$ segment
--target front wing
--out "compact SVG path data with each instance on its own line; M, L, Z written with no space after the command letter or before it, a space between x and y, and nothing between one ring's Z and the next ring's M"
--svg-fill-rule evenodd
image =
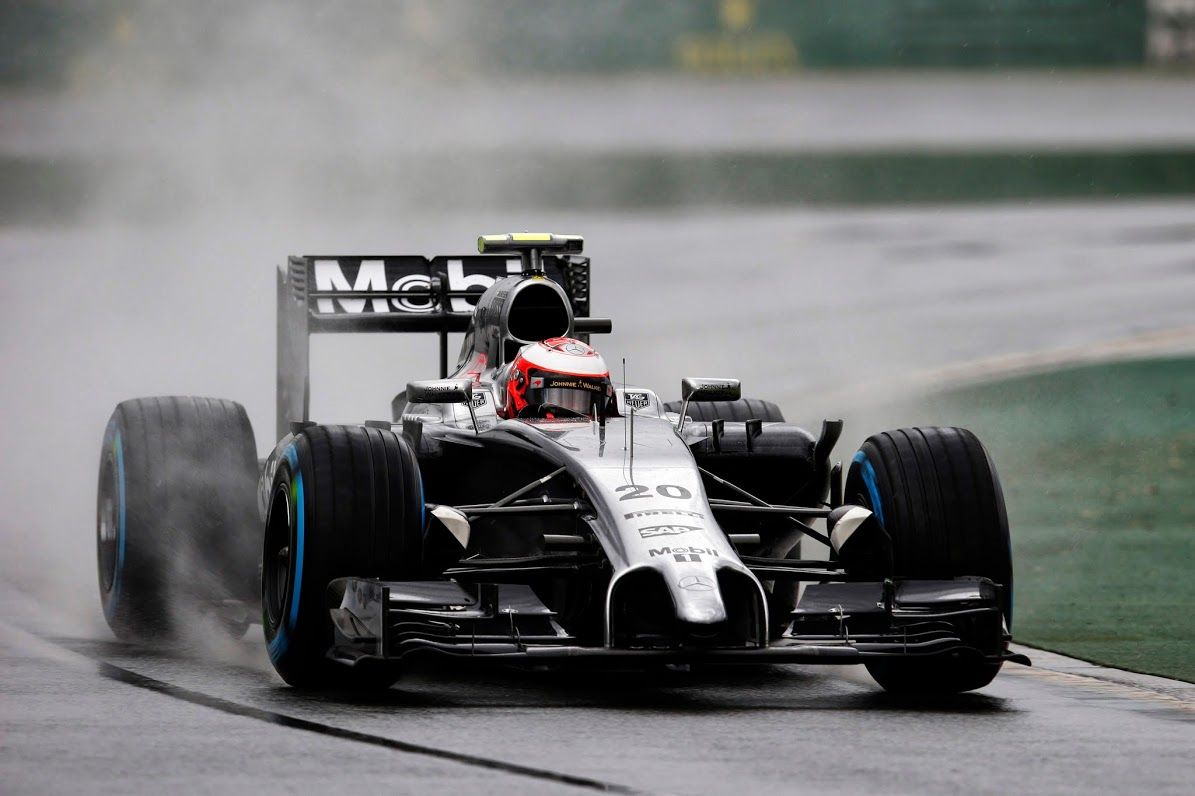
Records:
M329 584L330 612L336 634L330 657L350 665L364 661L395 660L420 652L533 663L559 661L694 663L700 662L842 664L861 663L867 660L966 654L993 662L1009 660L1028 664L1026 657L1008 651L1009 634L1004 626L997 585L984 578L809 584L792 615L792 623L782 636L762 646L717 647L682 644L618 647L585 644L567 632L528 586L517 584L484 584L464 586L455 581L385 581L344 577Z

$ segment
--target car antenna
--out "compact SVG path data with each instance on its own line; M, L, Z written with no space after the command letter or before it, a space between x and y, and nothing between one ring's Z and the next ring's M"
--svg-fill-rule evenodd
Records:
M608 402L608 396L601 396L599 395L594 397L594 402L592 407L594 420L597 424L597 428L599 439L599 445L604 447L605 442L606 422L605 410L603 406L603 397Z
M625 396L625 392L627 384L626 379L626 362L625 355L622 359L622 382L624 394L624 401L623 406L626 407ZM627 450L627 429L624 422L624 450Z
M625 357L622 358L623 372L624 406L627 408L629 419L628 425L629 429L629 451L630 467L633 467L634 445L634 423L635 409L628 404L625 399L627 385L626 376L626 364Z

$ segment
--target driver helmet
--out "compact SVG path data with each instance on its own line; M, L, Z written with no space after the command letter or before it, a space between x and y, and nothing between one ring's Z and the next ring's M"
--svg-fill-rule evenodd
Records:
M557 337L524 346L508 367L502 403L503 416L507 418L530 417L591 416L596 405L603 408L614 393L608 368L600 355L586 343L567 337Z

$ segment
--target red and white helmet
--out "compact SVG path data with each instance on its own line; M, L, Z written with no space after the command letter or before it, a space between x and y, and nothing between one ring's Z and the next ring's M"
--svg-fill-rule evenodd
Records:
M503 398L502 415L507 418L535 416L555 416L562 410L566 416L589 416L597 405L604 408L614 393L608 369L602 357L586 343L568 337L557 337L525 346L511 363L507 371Z

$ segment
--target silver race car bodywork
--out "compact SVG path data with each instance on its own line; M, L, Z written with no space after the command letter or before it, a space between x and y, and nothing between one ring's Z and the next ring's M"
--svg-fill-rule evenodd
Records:
M447 553L427 554L424 579L393 581L345 576L328 583L328 608L335 630L327 655L345 664L396 659L423 651L524 660L585 659L845 662L965 653L993 663L1019 658L1009 653L1000 585L986 578L910 579L851 570L842 553L846 538L861 546L871 514L861 507L832 534L813 527L841 505L841 469L829 460L842 423L827 420L818 438L785 423L685 421L685 412L668 412L650 389L621 385L611 410L599 417L555 420L499 418L501 371L523 345L554 336L582 337L610 330L610 321L585 317L588 310L588 260L578 257L580 240L565 236L504 236L480 243L497 256L448 258L292 257L279 277L279 443L265 465L258 492L264 517L276 469L293 437L308 424L307 341L312 332L423 331L441 336L441 380L414 382L392 403L393 417L380 425L401 434L418 455L429 512L424 543ZM737 381L685 382L685 400L738 398ZM831 545L831 559L802 561L796 541L804 536ZM465 333L461 354L449 378L446 343L449 331ZM797 603L796 583L808 584ZM764 489L762 480L789 486Z
M575 481L586 496L592 513L585 515L612 571L608 590L612 593L625 576L646 569L658 573L675 607L678 621L696 626L727 622L727 609L718 587L719 577L732 573L749 581L757 592L758 636L767 622L766 599L761 585L739 559L710 510L700 473L685 441L677 433L674 422L658 411L658 400L649 390L635 389L636 396L647 396L648 407L635 411L625 406L626 390L618 390L618 401L627 415L608 418L603 429L596 421L499 421L481 435L505 435L534 446ZM428 414L404 415L406 421L427 422ZM464 420L471 441L472 433L467 415ZM635 414L633 435L629 415ZM480 427L486 426L484 417L478 417ZM447 423L461 423L454 415ZM608 616L606 638L610 637Z

